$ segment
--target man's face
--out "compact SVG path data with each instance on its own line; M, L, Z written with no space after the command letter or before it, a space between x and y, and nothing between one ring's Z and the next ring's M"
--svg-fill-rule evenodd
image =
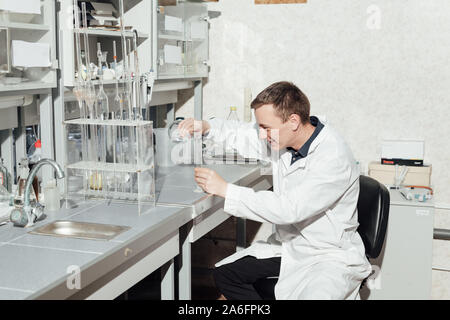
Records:
M257 121L259 125L259 139L266 139L270 145L272 149L277 150L281 150L289 146L289 142L290 142L294 134L292 123L291 124L289 120L283 124L283 120L277 115L275 110L272 104L267 104L255 109L255 116Z

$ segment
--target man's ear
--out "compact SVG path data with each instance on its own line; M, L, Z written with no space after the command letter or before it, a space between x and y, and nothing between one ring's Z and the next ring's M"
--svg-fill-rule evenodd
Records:
M290 127L293 131L297 131L300 128L301 120L300 116L296 114L291 114L288 119L288 122Z

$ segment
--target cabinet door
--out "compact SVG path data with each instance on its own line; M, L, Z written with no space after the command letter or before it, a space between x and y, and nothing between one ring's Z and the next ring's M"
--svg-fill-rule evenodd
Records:
M9 29L7 28L0 28L0 74L5 73L9 73L10 71L10 52L9 33Z
M208 35L209 28L207 4L191 3L185 3L185 36L186 40L185 49L185 75L188 77L198 76L202 77L206 77L208 73L209 46Z
M52 88L56 87L56 68L57 66L55 30L55 1L51 0L35 0L28 1L26 6L17 4L18 2L4 2L0 1L0 73L9 75L0 81L0 92L5 91L17 91Z
M209 57L209 48L208 33L209 29L207 4L195 3L184 2L179 3L175 6L157 6L157 57L156 62L158 66L158 78L162 79L191 77L207 77L209 69L207 64Z
M157 9L157 54L158 78L175 78L184 76L184 52L185 48L184 41L185 40L184 33L185 28L184 23L184 5L178 5L176 6L159 6Z
M370 260L375 275L371 276L374 280L360 291L361 298L373 300L384 299L390 300L395 299L429 299L431 292L433 223L434 208L425 206L397 205L391 203L389 213L387 232L382 251L377 259Z

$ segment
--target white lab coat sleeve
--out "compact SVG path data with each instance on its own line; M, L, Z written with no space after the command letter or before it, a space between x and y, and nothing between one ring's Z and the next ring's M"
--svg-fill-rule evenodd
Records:
M303 180L299 181L297 186L282 194L278 195L270 191L262 191L256 192L250 188L228 184L224 207L224 211L238 217L242 217L261 222L267 222L280 225L298 223L302 221L324 212L339 200L339 199L352 184L352 169L350 164L343 161L335 162L331 161L327 161L327 167L320 165L311 168Z
M270 161L270 155L268 155L269 151L264 140L259 139L258 132L258 126L256 122L250 122L250 123L231 120L227 120L216 118L209 120L208 121L211 127L209 131L204 138L211 140L216 143L223 145L227 148L236 150L242 156L248 158L252 158L261 160Z

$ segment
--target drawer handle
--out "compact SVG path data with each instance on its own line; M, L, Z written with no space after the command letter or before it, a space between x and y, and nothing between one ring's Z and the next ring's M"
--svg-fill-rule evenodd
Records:
M133 251L132 249L128 248L127 247L124 251L125 258L126 257L127 257L131 255Z

